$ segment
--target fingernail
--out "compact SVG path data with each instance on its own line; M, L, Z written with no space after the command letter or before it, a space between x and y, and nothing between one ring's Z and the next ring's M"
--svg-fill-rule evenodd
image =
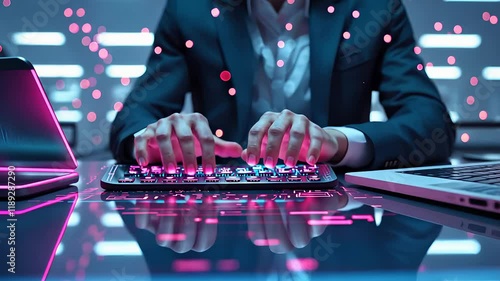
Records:
M251 165L256 165L256 159L255 155L251 154L249 154L248 157L248 163Z
M207 164L205 167L205 174L212 174L213 172L213 166L211 164Z
M271 168L273 167L273 162L274 162L272 157L270 156L266 158L266 162L265 163L266 167Z
M142 157L140 157L139 160L139 165L141 166L145 166L145 159Z
M195 173L195 168L193 164L189 164L188 166L187 173L190 175L194 175Z
M310 164L314 164L315 162L315 157L311 155L310 157L309 155L308 162Z
M167 169L168 169L168 173L171 174L177 173L176 172L176 167L173 163L169 163Z
M286 165L292 167L294 164L294 158L290 156L287 158L287 160Z

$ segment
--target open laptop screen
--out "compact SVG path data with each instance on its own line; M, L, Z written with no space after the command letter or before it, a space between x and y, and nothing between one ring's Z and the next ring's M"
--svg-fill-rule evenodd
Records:
M76 165L75 161L38 77L31 64L20 59L14 58L0 59L0 167L14 166L19 167L44 168L75 169Z

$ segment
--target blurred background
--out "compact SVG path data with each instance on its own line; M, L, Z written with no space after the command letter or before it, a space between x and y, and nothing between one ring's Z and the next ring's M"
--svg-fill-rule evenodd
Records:
M92 156L107 158L108 135L110 124L136 80L146 70L144 65L150 53L162 51L152 45L157 24L167 0L102 0L98 1L52 0L23 1L19 0L0 0L0 51L5 51L11 56L24 56L32 62L40 76L59 119L62 123L75 152L81 158ZM485 148L500 150L500 57L498 50L500 27L500 0L404 0L413 25L418 46L414 51L423 57L425 64L421 66L437 84L453 119L458 124L457 147L462 149ZM384 120L385 116L374 94L372 120ZM190 111L189 101L184 110Z

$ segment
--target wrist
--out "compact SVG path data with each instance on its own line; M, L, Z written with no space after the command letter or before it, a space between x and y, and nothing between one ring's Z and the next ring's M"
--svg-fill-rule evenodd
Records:
M324 129L331 139L331 140L336 146L336 151L333 156L334 157L329 158L328 161L334 163L332 164L340 163L344 158L347 153L348 147L348 139L346 135L340 131L335 129L327 128L328 129Z

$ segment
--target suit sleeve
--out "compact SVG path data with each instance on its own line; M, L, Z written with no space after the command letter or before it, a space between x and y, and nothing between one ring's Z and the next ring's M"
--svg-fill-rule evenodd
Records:
M417 66L424 63L414 52L415 42L413 35L413 31L403 4L398 0L394 6L388 32L391 37L391 41L385 48L378 67L377 80L377 87L380 93L380 101L385 110L389 120L385 122L374 122L352 125L348 126L362 131L366 135L373 154L373 159L366 169L398 168L446 161L451 154L456 132L443 102L436 87L423 70L419 70Z
M146 73L139 79L131 92L125 100L123 108L117 115L111 127L110 138L110 148L115 159L120 162L132 162L133 134L162 118L182 110L185 95L189 90L189 79L187 66L183 52L184 45L182 41L175 17L176 1L168 1L155 35L153 48L160 47L162 52L158 54L152 52L148 60Z

